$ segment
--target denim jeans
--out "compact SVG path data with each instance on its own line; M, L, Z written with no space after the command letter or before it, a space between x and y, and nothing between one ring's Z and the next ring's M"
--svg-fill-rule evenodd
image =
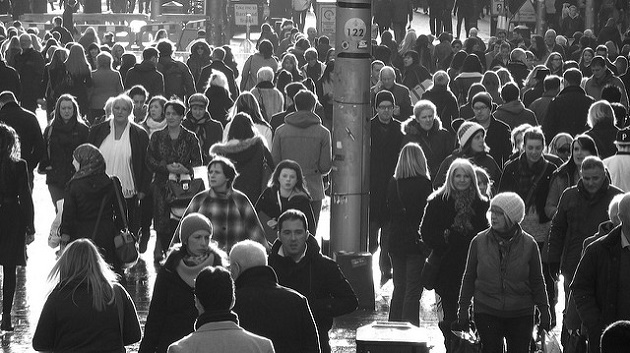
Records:
M532 314L520 317L508 318L498 317L493 315L480 313L474 315L475 319L475 323L481 339L483 353L492 353L503 352L503 347L504 337L507 344L507 351L511 353L529 353L534 324L533 307Z
M420 282L420 276L425 259L425 257L419 254L405 255L407 254L390 254L392 262L394 288L390 306L389 321L402 321L409 322L415 325L419 325L419 303L423 289L422 285Z

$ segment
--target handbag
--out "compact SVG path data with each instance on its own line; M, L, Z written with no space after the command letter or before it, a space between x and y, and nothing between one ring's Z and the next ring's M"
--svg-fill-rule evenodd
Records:
M181 180L181 178L178 180L169 180L166 185L166 201L169 206L173 208L186 208L194 196L198 193L204 190L205 186L202 179Z
M438 254L435 250L432 250L429 255L426 259L420 275L420 282L425 289L429 290L433 290L437 282L441 264L442 260L442 254Z
M467 331L451 331L455 337L450 341L450 348L449 352L454 353L480 353L482 350L481 340L477 330L472 321L471 328Z
M414 86L410 91L410 96L412 104L413 105L419 101L424 93L427 91L432 84L432 80L431 79L427 79Z
M128 219L123 204L121 192L112 178L112 183L114 188L124 227L114 238L115 253L123 268L132 267L138 261L139 255L139 250L136 236L129 230Z

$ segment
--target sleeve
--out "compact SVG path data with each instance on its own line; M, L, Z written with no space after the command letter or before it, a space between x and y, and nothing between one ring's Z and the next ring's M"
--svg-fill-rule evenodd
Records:
M34 170L38 163L44 155L45 151L43 136L42 137L41 129L37 120L31 116L28 120L29 127L29 131L31 136L30 139L32 143L32 151L24 151L28 157L28 165L29 171Z
M198 93L204 93L205 91L205 87L208 82L210 75L211 70L210 68L206 66L201 70L198 81L196 83L196 88Z
M546 141L551 141L555 136L557 132L557 128L558 118L556 111L555 97L550 103L548 107L547 114L543 122L542 128L545 135Z
M410 94L408 89L405 86L405 90L406 94L403 98L401 102L399 103L400 109L401 122L407 119L411 116L413 115L413 108L411 102Z
M43 97L48 98L46 95L48 85L50 80L49 75L49 70L45 69L47 68L45 66L43 73L43 75L41 83L41 91L40 95ZM21 97L17 97L18 101L20 98ZM19 79L18 77L18 81L20 81Z
M444 215L440 212L438 203L442 196L436 195L433 199L428 201L425 210L423 218L420 226L421 236L424 242L432 249L442 252L446 250L447 246L443 235L445 230L438 222L438 220L443 219Z
M144 330L144 336L140 344L138 353L154 353L157 347L160 335L161 335L163 326L166 320L166 313L168 293L168 285L165 278L164 279L166 269L162 268L156 278L154 289L148 313Z
M130 69L126 74L125 78L123 79L124 83L124 89L129 89L134 85L135 81L135 76L134 78L135 72L133 69Z
M63 236L66 234L70 236L70 239L74 239L76 218L76 215L78 211L78 207L76 201L75 196L72 190L72 182L70 182L66 188L65 193L61 224L60 227L60 232Z
M534 240L532 239L529 245L533 248L529 264L529 282L530 284L534 302L540 311L549 310L549 303L544 279L542 269L542 264L540 251Z
M329 295L324 298L311 298L310 303L313 303L313 311L325 313L332 318L353 312L358 306L358 300L354 291L336 263L329 259L326 260L331 262L327 264L321 263L322 267L325 267L326 274L324 275L326 280L325 285Z
M324 133L322 133L322 141L320 147L320 155L318 163L319 172L323 175L327 174L331 171L332 165L332 155L331 136L329 131L324 127Z
M189 68L184 64L182 63L181 67L183 72L185 89L186 93L186 96L189 97L196 92L195 84L194 79Z
M498 184L498 188L497 189L499 193L504 192L511 191L515 191L513 175L512 168L512 163L509 163L504 169L499 182ZM518 160L517 162L514 163L518 163Z
M280 132L283 130L277 129L275 135L273 138L273 146L271 149L273 160L278 162L282 161L281 138L282 136Z
M601 310L598 305L596 300L597 272L599 265L597 259L598 255L596 250L596 246L591 245L587 248L578 265L573 281L570 286L574 298L578 313L584 324L590 330L598 330L602 328L603 324L603 319Z
M57 304L54 299L55 293L54 290L46 300L43 307L33 336L32 343L33 349L36 351L53 351L55 347L54 346L56 334L56 328L58 327L56 311L58 302Z
M138 128L139 149L142 153L142 159L141 164L142 172L140 173L141 177L139 191L148 194L152 177L152 173L150 172L148 164L146 163L146 159L148 150L149 140L148 134L142 127Z
M243 69L243 75L241 78L240 89L241 91L245 91L247 87L247 83L251 75L250 73L251 67L252 56L250 56L246 61L244 64Z
M319 353L320 351L318 331L307 300L306 298L301 298L302 304L301 308L302 336L299 341L303 343L302 344L300 352L309 353Z
M459 295L459 301L457 318L463 319L468 317L468 310L471 304L471 300L474 295L475 289L475 282L477 278L478 250L477 244L482 234L481 234L474 237L469 247L465 270L463 276L462 283Z
M51 133L50 129L52 128L52 125L48 125L44 130L44 132L42 136L43 140L43 147L42 145L43 152L39 161L39 166L38 171L42 172L46 170L46 168L50 166L50 162L48 150L49 148L49 136Z
M111 178L115 194L113 196L111 200L114 218L117 229L121 229L130 228L127 205L123 197L122 190L121 182L116 176L112 176ZM118 196L120 196L120 203L118 197Z
M190 165L186 167L189 169L192 167L195 167L203 165L203 161L201 151L200 142L199 140L193 132L192 137L192 141L191 146L192 150L191 152L191 156Z
M166 173L167 171L166 165L167 165L166 161L162 159L159 150L159 145L160 143L158 139L158 134L153 134L149 142L148 149L146 157L146 161L150 171L155 172L161 172Z
M557 175L552 177L550 184L549 191L547 196L544 210L547 217L552 219L556 212L561 195L565 188L561 183L560 179Z
M116 285L120 291L124 301L123 332L123 345L129 345L138 342L141 338L141 333L142 335L140 324L135 305L132 299L129 294L122 285L116 284Z
M20 208L22 212L24 219L22 220L26 226L29 234L35 234L34 221L34 206L29 181L27 165L25 161L18 162L19 174L18 176L19 180L19 194Z
M261 223L251 203L247 197L243 195L243 199L237 201L240 207L239 211L242 217L245 228L245 233L247 236L247 238L260 243L268 250L270 249L270 245L266 239L265 232Z
M548 263L560 263L565 241L566 233L568 226L567 215L566 217L568 199L566 191L561 196L557 211L554 216L553 216L549 233L548 248Z
M116 79L117 77L116 84L115 82L116 87L115 89L117 94L121 94L124 90L122 80L122 78L119 72L115 72L117 73Z

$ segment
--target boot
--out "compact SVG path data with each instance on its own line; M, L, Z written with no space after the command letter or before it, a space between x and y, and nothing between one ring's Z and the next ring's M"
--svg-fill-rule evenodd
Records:
M0 326L0 329L3 331L14 331L14 327L12 325L11 314L3 314L2 318L2 322Z

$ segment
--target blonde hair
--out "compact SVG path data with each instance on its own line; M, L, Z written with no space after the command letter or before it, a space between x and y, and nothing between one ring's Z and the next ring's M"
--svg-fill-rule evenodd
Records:
M100 255L96 247L91 240L82 238L74 241L67 246L53 267L48 277L49 282L56 282L56 287L60 289L70 287L74 293L81 285L86 285L88 291L92 296L92 301L94 309L98 311L103 311L105 306L114 302L113 284L116 280L116 275Z
M430 180L430 176L425 155L419 144L412 142L410 142L403 147L400 153L393 177L397 180L419 176L423 176Z
M475 173L473 165L469 160L461 158L456 158L451 164L447 172L446 181L439 189L434 192L434 195L441 195L445 197L445 198L449 198L450 196L456 189L453 182L453 178L456 170L460 169L471 178L471 182L470 187L474 188L479 199L486 199L481 193L478 187L476 173Z
M615 114L613 109L609 102L605 100L599 100L591 105L588 112L588 117L587 124L592 128L597 124L604 121L609 120L611 125L613 125L615 120Z
M91 70L86 58L84 49L82 45L78 44L73 44L70 48L69 54L65 64L68 71L71 75L91 75Z

